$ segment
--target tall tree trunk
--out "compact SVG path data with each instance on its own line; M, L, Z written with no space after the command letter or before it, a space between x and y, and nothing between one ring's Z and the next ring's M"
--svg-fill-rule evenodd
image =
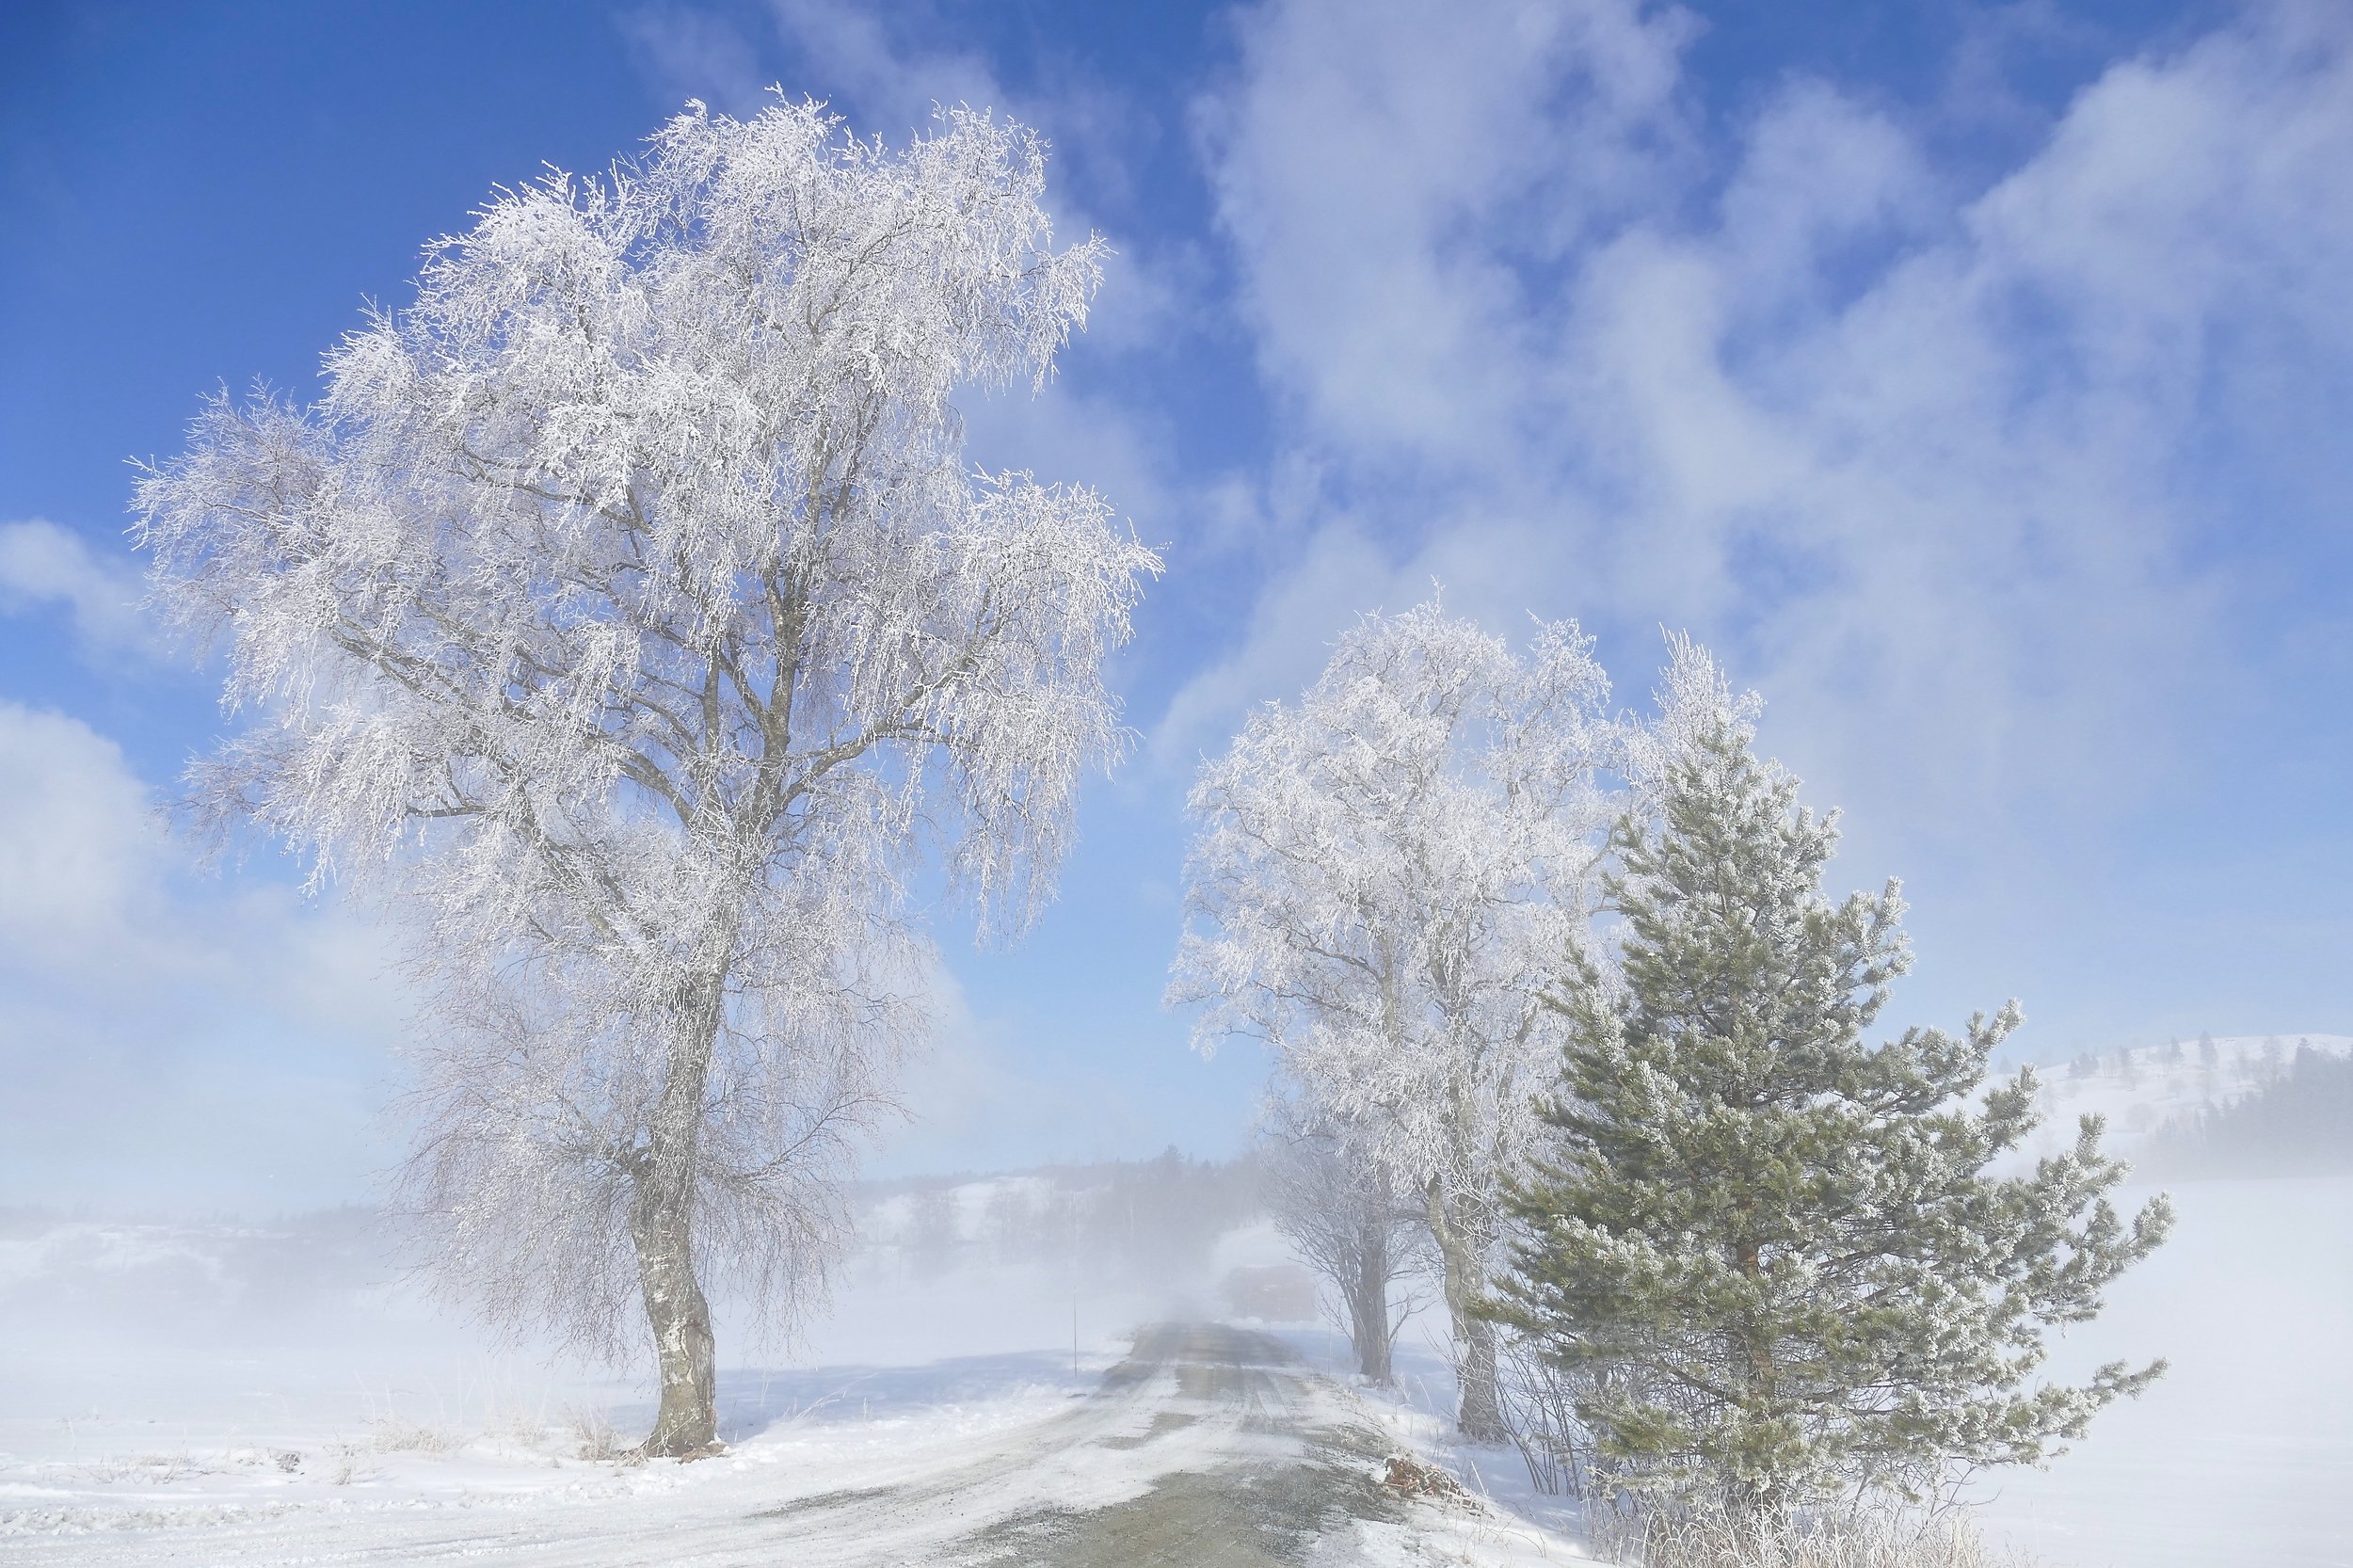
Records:
M1389 1278L1386 1217L1365 1220L1359 1229L1356 1279L1348 1293L1352 1320L1352 1337L1363 1376L1369 1382L1383 1386L1392 1382L1391 1343L1386 1291Z
M1476 1313L1486 1290L1487 1233L1477 1218L1466 1211L1470 1204L1447 1191L1443 1178L1433 1177L1427 1189L1428 1220L1441 1257L1444 1293L1451 1320L1460 1399L1457 1422L1459 1432L1478 1443L1499 1443L1509 1437L1501 1414L1497 1374L1497 1352L1495 1325Z
M691 1181L677 1183L649 1168L639 1179L632 1204L631 1225L643 1297L657 1352L662 1395L655 1423L639 1450L647 1456L686 1458L711 1452L716 1446L715 1388L715 1346L707 1302L694 1272L691 1232Z
M630 1223L644 1303L657 1352L662 1395L654 1427L638 1450L648 1457L693 1458L718 1448L715 1407L715 1344L706 1298L695 1275L692 1222L696 1151L710 1063L719 1023L720 989L715 983L678 1011L667 1074L646 1151L633 1175Z

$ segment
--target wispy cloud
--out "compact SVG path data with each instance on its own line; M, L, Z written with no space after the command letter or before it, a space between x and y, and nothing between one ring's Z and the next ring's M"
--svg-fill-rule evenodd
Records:
M402 987L382 935L336 907L310 904L283 884L191 877L119 746L75 718L0 700L0 1073L15 1089L0 1098L0 1186L17 1202L152 1202L164 1191L184 1207L258 1207L362 1195L370 1171L390 1153L372 1114L393 1070L390 1051L407 1013Z
M120 649L147 647L152 632L139 606L144 588L137 569L126 559L101 558L79 535L53 522L39 519L0 524L0 612L16 613L52 605L65 608L84 644L96 648Z
M760 74L759 48L731 19L704 8L682 5L650 5L621 12L616 21L640 71L662 96L674 104L694 98L720 111L740 116L758 112L776 81Z
M773 0L759 11L722 10L684 4L648 5L621 13L620 26L647 76L664 93L697 98L736 115L758 111L773 86L792 96L852 100L861 111L860 133L896 140L928 125L937 104L1009 110L1013 104L988 61L980 54L920 41L940 30L921 8L846 6L809 0Z
M2159 771L2236 676L2222 641L2227 584L2198 567L2201 543L2231 525L2234 479L2321 450L2265 448L2266 411L2341 377L2353 358L2353 298L2340 286L2353 222L2353 13L2315 5L2266 5L2188 46L2116 64L1990 189L1938 167L1919 128L1824 81L1793 80L1738 122L1715 120L1683 64L1693 31L1679 12L1623 0L1463 9L1277 0L1246 14L1239 70L1201 111L1225 227L1240 255L1264 374L1285 395L1288 444L1322 474L1324 521L1268 584L1248 644L1201 673L1171 709L1162 744L1179 745L1243 694L1293 690L1313 667L1296 619L1372 597L1403 603L1441 574L1454 604L1508 624L1529 607L1623 627L1689 626L1773 697L1776 728L1843 785L1960 829L2037 801L2105 798L2137 769Z

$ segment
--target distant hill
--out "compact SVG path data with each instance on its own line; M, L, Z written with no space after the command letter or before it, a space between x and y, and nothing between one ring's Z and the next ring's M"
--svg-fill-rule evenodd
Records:
M2140 1156L2142 1167L2153 1176L2177 1179L2206 1177L2320 1176L2353 1173L2353 1058L2307 1048L2291 1059L2285 1073L2243 1097L2168 1123L2148 1140Z
M2045 1120L2024 1151L2030 1157L2058 1152L2073 1141L2078 1116L2096 1112L2106 1119L2105 1147L2133 1160L2146 1176L2180 1179L2195 1175L2288 1174L2255 1168L2261 1161L2188 1153L2194 1144L2223 1128L2272 1127L2275 1136L2287 1136L2272 1113L2239 1110L2260 1101L2280 1106L2295 1096L2304 1077L2341 1064L2345 1076L2353 1077L2353 1036L2317 1033L2254 1036L2204 1036L2081 1056L2070 1062L2038 1065ZM2353 1138L2353 1129L2320 1117L2309 1128L2297 1119L2295 1137L2322 1150L2338 1139ZM2297 1155L2297 1169L2319 1168Z

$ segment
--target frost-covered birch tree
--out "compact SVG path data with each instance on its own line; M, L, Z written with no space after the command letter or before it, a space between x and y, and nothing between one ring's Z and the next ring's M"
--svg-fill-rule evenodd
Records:
M148 473L139 497L156 604L227 649L226 707L247 722L190 776L192 811L223 829L246 821L407 919L429 1007L409 1193L441 1232L443 1278L503 1319L611 1347L641 1304L661 1365L662 1404L646 1452L690 1455L714 1443L713 1344L704 1285L719 1270L784 1319L823 1281L852 1140L888 1103L897 1055L920 1034L922 936L909 882L936 856L994 936L1019 932L1064 854L1078 776L1124 744L1100 669L1157 558L1114 524L1095 492L968 469L953 394L1043 382L1099 280L1097 241L1055 249L1042 200L1045 148L1021 127L958 109L901 151L855 140L816 105L781 104L742 121L691 106L603 180L559 177L495 197L467 233L434 246L407 309L375 313L327 355L318 403L213 401L182 456Z
M1363 1129L1359 1141L1390 1178L1417 1192L1440 1260L1461 1376L1460 1428L1483 1441L1501 1436L1493 1324L1477 1315L1498 1234L1500 1180L1530 1133L1529 1100L1558 1060L1553 1014L1536 1004L1532 977L1546 971L1589 917L1598 852L1614 809L1604 776L1622 760L1622 727L1607 712L1608 683L1573 622L1540 626L1525 656L1432 602L1394 616L1368 616L1343 636L1324 672L1295 704L1261 707L1224 756L1205 763L1188 804L1199 825L1188 862L1188 925L1175 967L1170 1000L1201 1003L1194 1038L1206 1049L1232 1033L1263 1040L1315 1116Z

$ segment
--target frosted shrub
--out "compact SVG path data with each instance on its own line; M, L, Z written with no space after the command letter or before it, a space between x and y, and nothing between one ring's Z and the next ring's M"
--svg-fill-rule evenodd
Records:
M576 1458L590 1462L608 1462L623 1457L627 1447L621 1435L601 1411L575 1410L568 1415L566 1424L568 1433L574 1442Z
M459 1446L457 1438L446 1430L426 1424L402 1421L387 1417L374 1423L369 1444L376 1453L413 1452L438 1456L452 1451Z
M2030 1560L2020 1554L1990 1548L1974 1524L1959 1512L1922 1512L1892 1499L1871 1498L1822 1512L1764 1523L1717 1503L1668 1511L1597 1510L1591 1524L1592 1544L1597 1555L1625 1568L2030 1568Z

